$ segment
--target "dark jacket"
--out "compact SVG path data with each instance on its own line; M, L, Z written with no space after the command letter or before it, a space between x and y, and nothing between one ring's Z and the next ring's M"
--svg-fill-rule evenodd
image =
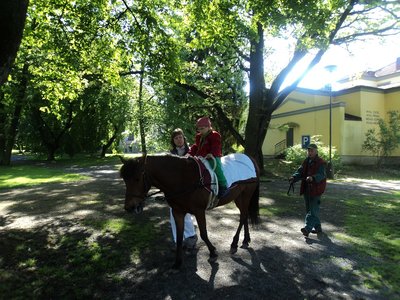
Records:
M310 196L318 196L324 193L326 186L326 163L323 159L318 156L316 156L313 160L309 158L305 159L302 164L299 168L293 175L296 181L301 180L300 196L307 192L310 193ZM313 176L313 181L310 183L306 182L306 178L309 176Z
M170 153L175 155L179 155L176 147L172 149L171 148ZM189 147L186 143L185 146L185 150L183 155L186 155L189 151Z

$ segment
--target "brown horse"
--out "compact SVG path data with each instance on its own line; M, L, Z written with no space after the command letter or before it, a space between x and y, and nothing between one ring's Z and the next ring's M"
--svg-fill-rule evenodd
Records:
M195 216L202 240L206 243L210 253L210 261L215 261L217 257L216 249L208 239L205 213L209 199L210 192L204 187L197 163L194 159L168 155L152 155L128 159L121 158L123 164L120 170L120 174L126 184L125 205L125 210L138 212L142 212L142 206L148 192L152 186L159 188L164 193L165 198L172 209L176 224L177 232L177 245L176 258L173 268L177 269L181 266L183 257L183 248L184 217L187 212ZM224 205L234 200L240 211L240 220L238 228L231 244L231 254L236 253L238 246L239 234L244 225L244 239L241 248L247 248L250 241L248 218L253 225L259 223L259 174L257 166L252 159L257 177L233 183L227 195L219 201L218 206Z

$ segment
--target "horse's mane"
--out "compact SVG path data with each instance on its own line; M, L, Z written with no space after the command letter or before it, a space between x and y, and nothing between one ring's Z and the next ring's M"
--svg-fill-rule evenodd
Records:
M124 162L120 169L120 177L123 178L129 178L134 172L142 163L141 157L138 157L134 158L124 159ZM188 158L177 155L169 153L164 153L162 154L148 155L147 157L148 159L155 158L160 158L176 160L185 160Z
M140 164L140 162L138 158L130 158L124 160L123 164L120 169L120 177L124 178L128 178L129 176L133 174L133 172L137 169Z

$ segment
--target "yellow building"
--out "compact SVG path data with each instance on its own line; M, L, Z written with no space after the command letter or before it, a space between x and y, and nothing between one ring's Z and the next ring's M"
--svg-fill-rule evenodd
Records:
M287 147L297 144L303 144L307 137L319 135L322 142L328 146L330 141L330 123L332 130L331 142L341 157L343 163L350 163L369 164L375 162L373 154L362 150L362 146L368 129L375 128L379 132L378 120L382 118L387 121L389 111L400 111L400 57L396 62L377 71L364 73L356 79L352 78L345 79L340 82L345 88L330 93L328 89L322 90L314 90L299 88L295 90L273 114L271 122L263 147L263 154L267 156L275 156ZM392 154L390 160L400 162L400 148L397 148ZM332 114L332 122L330 122L330 110Z

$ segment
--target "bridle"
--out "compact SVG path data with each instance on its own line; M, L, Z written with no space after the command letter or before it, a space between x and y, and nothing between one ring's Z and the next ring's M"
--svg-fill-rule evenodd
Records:
M141 201L143 201L147 198L159 193L161 193L161 191L159 190L150 194L148 194L149 189L150 191L151 185L151 181L146 171L147 156L145 153L143 157L144 158L142 174L143 187L143 191L141 194L131 193L126 193L126 196L134 198L138 198L143 200Z

